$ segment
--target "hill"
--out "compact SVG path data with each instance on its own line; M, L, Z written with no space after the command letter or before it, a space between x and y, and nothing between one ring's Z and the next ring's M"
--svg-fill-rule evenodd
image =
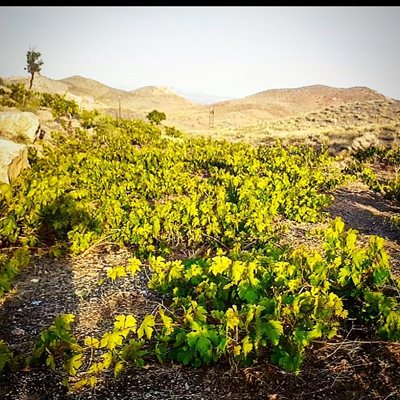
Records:
M373 90L365 87L338 88L322 85L313 85L290 89L274 89L261 92L254 95L246 97L245 100L254 102L256 104L261 104L278 103L290 106L291 110L287 107L291 112L303 112L329 106L333 104L337 105L350 102L376 100L385 98L385 96Z
M353 88L343 89L320 85L312 85L299 88L289 89L276 89L264 91L241 99L221 102L214 105L216 114L223 116L224 123L228 126L233 127L254 125L262 121L275 119L286 118L303 114L303 113L314 112L329 106L336 106L349 103L385 99L385 96L368 88L361 88L357 87Z
M126 91L110 87L95 80L79 76L73 76L59 80L51 79L40 75L35 78L32 89L38 91L52 93L65 94L70 98L76 100L79 104L88 109L92 109L96 108L114 116L118 113L120 104L123 118L138 118L145 119L147 113L155 109L159 109L173 116L187 110L191 110L202 107L176 94L167 88L154 86L147 86L130 91ZM3 80L7 83L27 82L26 78L20 77L11 77Z
M79 76L74 76L59 80L54 80L43 76L39 76L34 79L33 89L53 93L65 93L87 109L98 109L115 117L121 108L122 117L145 119L148 112L157 109L166 113L167 117L166 123L193 134L203 134L235 140L239 139L253 142L284 135L305 136L316 133L321 134L321 127L342 132L352 130L354 119L358 120L356 125L370 126L377 123L380 118L379 114L383 109L386 114L385 124L397 125L399 117L397 112L400 102L389 98L376 91L366 87L338 88L321 85L316 85L287 89L275 89L263 91L240 99L229 100L206 105L191 101L168 88L160 86L147 86L128 91L113 88L92 79ZM17 77L5 78L6 82L27 81L27 78ZM214 110L214 121L210 119L210 110ZM339 131L336 126L338 120L341 122ZM349 114L357 117L347 118ZM328 118L332 123L324 122Z

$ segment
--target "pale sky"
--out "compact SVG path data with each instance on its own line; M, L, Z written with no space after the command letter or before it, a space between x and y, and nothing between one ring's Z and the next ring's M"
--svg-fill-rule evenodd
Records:
M0 76L25 76L26 53L31 46L42 53L42 75L59 80L76 74L97 80L112 87L129 90L148 85L166 86L195 93L200 92L223 96L240 97L275 88L290 88L316 84L322 84L338 87L366 86L400 100L400 7L186 7L114 7L20 7L0 7Z

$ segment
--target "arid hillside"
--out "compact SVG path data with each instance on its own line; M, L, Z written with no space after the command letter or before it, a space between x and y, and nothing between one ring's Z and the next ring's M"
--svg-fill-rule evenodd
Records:
M163 87L147 86L130 91L126 91L113 88L94 80L78 76L74 76L59 80L54 80L43 76L39 76L34 79L33 90L54 93L65 94L87 109L98 109L114 116L118 115L119 107L121 107L121 113L123 118L136 118L145 119L147 113L155 109L166 113L170 124L180 118L183 112L196 113L197 109L203 109L202 105L193 103ZM26 79L21 77L14 77L5 79L6 83L19 82L26 82Z
M290 89L276 89L264 91L242 98L206 105L195 103L175 93L170 88L155 86L148 86L129 91L115 89L94 80L78 76L74 76L59 80L55 80L39 75L34 81L33 90L65 94L76 101L87 109L98 109L117 117L120 108L122 117L145 119L148 112L154 109L165 112L167 116L166 125L174 126L189 133L204 135L232 140L243 140L255 143L273 140L277 138L294 138L302 140L310 137L321 142L335 140L347 147L352 140L369 132L389 131L398 137L400 118L400 101L389 98L367 87L337 88L321 85L316 85ZM6 82L27 82L27 78L14 77L5 79Z
M370 89L354 87L355 88L342 89L319 85L315 85L291 89L276 89L264 91L241 99L223 102L219 103L215 105L216 112L223 114L226 117L232 117L232 121L236 119L238 113L244 114L247 122L252 123L256 120L285 118L322 109L329 106L333 106L360 101L364 101L384 99L384 96Z

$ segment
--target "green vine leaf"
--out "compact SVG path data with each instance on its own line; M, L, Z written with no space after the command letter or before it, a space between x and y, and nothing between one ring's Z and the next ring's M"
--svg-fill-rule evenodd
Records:
M139 328L137 332L138 337L139 339L146 335L147 339L150 340L152 336L153 331L154 331L153 327L155 326L155 317L152 315L146 315Z

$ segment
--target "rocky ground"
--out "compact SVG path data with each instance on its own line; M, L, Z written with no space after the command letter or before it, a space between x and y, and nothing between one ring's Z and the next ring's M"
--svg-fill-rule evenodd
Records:
M302 399L339 399L343 400L374 399L391 400L400 399L400 343L384 343L366 330L350 321L340 338L328 343L314 343L307 353L305 365L299 375L284 372L264 359L258 364L245 368L234 365L222 364L200 368L186 367L172 363L162 366L152 360L142 369L131 368L116 379L111 375L106 376L104 382L94 390L68 395L58 375L46 369L15 372L7 372L0 380L0 398L5 400L74 399L143 399L151 400L168 399L262 399L269 400ZM164 300L147 288L148 273L144 270L133 279L119 279L114 283L107 279L100 285L108 267L126 263L130 255L128 249L119 249L112 245L103 245L77 257L67 257L57 258L46 256L34 259L30 267L22 272L16 280L14 288L3 300L0 309L0 336L8 342L14 352L28 352L39 333L51 324L56 316L62 313L74 313L77 317L75 331L78 339L91 335L98 336L112 325L114 315L122 313L132 313L139 316L150 312ZM359 230L361 240L366 241L370 235L377 234L385 238L396 275L400 270L399 230L390 223L389 218L400 212L400 206L385 199L360 183L355 182L336 189L334 204L328 209L332 217L341 216L349 227ZM305 229L301 226L290 240L301 239Z

